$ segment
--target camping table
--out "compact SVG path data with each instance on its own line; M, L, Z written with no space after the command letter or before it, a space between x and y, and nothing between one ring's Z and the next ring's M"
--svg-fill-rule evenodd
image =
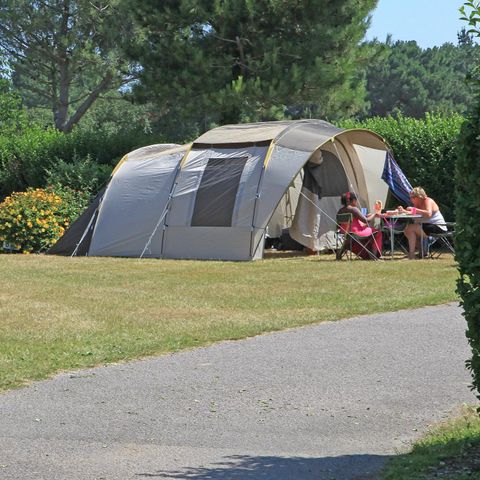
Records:
M392 260L394 253L394 234L395 236L394 227L394 221L397 220L413 219L423 217L419 214L412 215L414 214L404 214L386 215L385 213L384 220L393 220L389 222L388 221L388 225L390 237L390 253ZM421 254L423 258L423 242L421 242Z

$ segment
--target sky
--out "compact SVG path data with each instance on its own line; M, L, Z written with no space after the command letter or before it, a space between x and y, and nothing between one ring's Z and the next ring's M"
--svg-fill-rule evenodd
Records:
M457 33L462 27L466 26L466 22L459 20L460 15L458 11L459 7L465 2L461 0L379 0L377 8L373 11L371 25L367 33L367 39L371 40L375 37L381 41L385 41L387 34L392 34L393 40L416 40L420 47L425 48L441 45L446 42L457 43Z

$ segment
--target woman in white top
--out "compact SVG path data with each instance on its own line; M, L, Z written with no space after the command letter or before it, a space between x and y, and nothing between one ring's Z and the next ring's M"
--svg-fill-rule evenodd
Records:
M410 224L405 227L404 233L408 240L409 244L409 248L408 259L415 259L415 251L418 243L427 236L433 233L441 233L447 230L444 218L439 209L438 205L433 199L428 197L424 189L420 187L415 187L410 193L410 198L414 206L405 208L399 207L400 213L419 214L423 217L415 219L414 223Z

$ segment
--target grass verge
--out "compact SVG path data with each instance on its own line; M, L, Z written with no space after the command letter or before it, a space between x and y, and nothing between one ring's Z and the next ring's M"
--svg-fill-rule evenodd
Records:
M331 256L278 258L254 262L225 262L52 257L42 256L0 255L0 390L19 386L31 380L43 379L55 372L126 360L204 345L221 340L242 338L276 330L359 315L439 304L456 300L455 285L457 270L451 257L433 261L337 262Z
M440 478L451 480L480 480L480 418L473 407L465 407L460 417L438 426L431 431L422 439L416 443L410 453L396 457L388 464L382 476L382 480L432 480Z

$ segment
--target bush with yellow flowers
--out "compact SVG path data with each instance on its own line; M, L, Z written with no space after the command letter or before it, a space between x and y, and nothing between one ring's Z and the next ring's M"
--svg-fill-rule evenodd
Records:
M60 238L68 227L83 210L88 202L88 195L64 187L60 188L49 187L45 189L35 189L31 188L24 192L14 192L0 203L0 246L8 246L12 249L26 253L46 251L50 247Z

